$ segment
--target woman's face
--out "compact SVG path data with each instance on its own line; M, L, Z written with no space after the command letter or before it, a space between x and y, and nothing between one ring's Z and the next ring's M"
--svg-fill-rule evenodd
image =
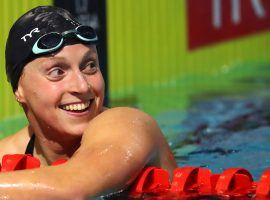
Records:
M73 136L81 136L89 121L94 118L97 114L101 112L104 98L104 81L99 67L97 51L95 46L88 46L81 44L75 44L66 46L60 51L52 55L38 58L29 63L25 67L19 82L18 88L15 94L24 107L26 114L35 131L50 132L53 134L58 133Z

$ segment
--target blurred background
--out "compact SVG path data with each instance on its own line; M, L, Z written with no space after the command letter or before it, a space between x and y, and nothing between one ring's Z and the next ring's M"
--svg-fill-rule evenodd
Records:
M93 26L97 31L101 42L98 47L102 71L107 83L106 104L111 107L116 106L131 106L139 108L153 116L158 122L171 146L180 165L186 163L220 169L224 167L243 165L259 174L263 168L270 166L270 160L267 155L269 151L268 142L270 138L270 105L269 101L270 69L270 0L67 0L29 0L25 1L15 0L2 0L0 10L1 27L0 48L0 76L1 80L0 89L0 138L15 132L27 123L22 110L15 100L10 85L6 80L4 55L6 38L13 22L22 14L31 8L40 5L54 5L68 9L83 23ZM255 159L259 156L263 156L262 163ZM243 161L238 158L244 158L248 161ZM252 164L252 159L257 161Z

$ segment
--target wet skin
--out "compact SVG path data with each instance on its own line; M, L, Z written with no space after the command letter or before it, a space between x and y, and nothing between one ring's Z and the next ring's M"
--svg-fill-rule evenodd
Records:
M0 142L0 155L18 153L23 153L31 135L35 132L36 138L34 155L42 161L42 168L38 169L7 173L0 173L0 197L15 199L82 199L116 191L126 188L135 178L142 168L148 165L160 166L172 172L176 165L175 161L168 145L155 121L148 115L136 109L123 107L108 109L103 108L104 88L104 82L99 69L98 60L95 46L87 46L80 44L65 46L62 50L52 55L36 59L25 66L24 71L19 82L19 86L15 94L22 106L29 121L29 126ZM52 167L48 166L51 162L61 158L69 159L67 163Z

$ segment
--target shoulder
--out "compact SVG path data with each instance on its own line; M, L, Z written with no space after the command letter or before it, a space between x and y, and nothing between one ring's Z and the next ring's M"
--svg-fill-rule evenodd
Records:
M7 137L0 140L0 160L2 159L3 155L8 154L23 154L25 150L27 144L30 137L27 126L19 131Z
M124 144L128 146L130 143L135 145L135 141L139 141L150 147L158 144L160 139L163 139L161 132L157 124L153 118L149 115L144 112L134 108L126 107L114 107L116 108L111 108L101 113L93 119L90 122L83 135L82 142L87 142L93 143L98 141L95 139L100 139L99 143L104 143L104 141L113 141L117 144Z
M119 136L122 134L127 134L126 131L128 130L130 136L130 134L134 134L142 136L149 136L149 134L156 132L159 128L156 122L151 116L144 112L138 109L129 107L115 107L106 110L101 113L94 118L94 119L90 121L88 128L92 129L94 128L97 133L102 131L105 132L109 130L114 131L114 136L118 135ZM141 134L140 135L141 131L145 133L146 129L148 134ZM112 135L106 135L106 137L110 137ZM86 133L87 131L89 129L86 129ZM141 130L143 129L144 131Z
M99 118L107 118L111 120L125 120L136 119L139 121L150 121L154 122L154 119L148 114L138 109L130 107L115 107L113 108L105 108L102 113L101 113L96 117Z
M100 121L105 124L101 128L106 134L106 138L110 138L112 137L119 141L122 145L131 147L132 145L136 145L140 144L141 150L147 152L147 149L151 149L157 153L148 164L165 168L172 174L173 169L176 167L176 162L174 158L173 154L158 124L153 117L146 113L138 109L127 107L115 107L107 110L100 115Z

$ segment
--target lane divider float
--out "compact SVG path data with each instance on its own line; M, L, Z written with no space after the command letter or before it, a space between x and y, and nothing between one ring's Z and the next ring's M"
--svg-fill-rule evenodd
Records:
M184 199L191 198L212 196L232 198L251 198L270 199L270 169L265 170L258 181L254 181L252 176L249 171L243 168L229 168L218 174L213 174L209 168L187 166L174 169L172 181L170 181L168 172L164 169L156 167L147 167L143 169L134 182L131 187L128 194L132 198L152 197L150 199L156 199L153 197L158 197L159 200L172 199ZM11 154L9 155L4 155L2 159L2 163L0 166L0 172L6 172L18 170L40 168L40 161L31 155L19 154ZM64 163L68 160L61 159L52 163L53 166Z

